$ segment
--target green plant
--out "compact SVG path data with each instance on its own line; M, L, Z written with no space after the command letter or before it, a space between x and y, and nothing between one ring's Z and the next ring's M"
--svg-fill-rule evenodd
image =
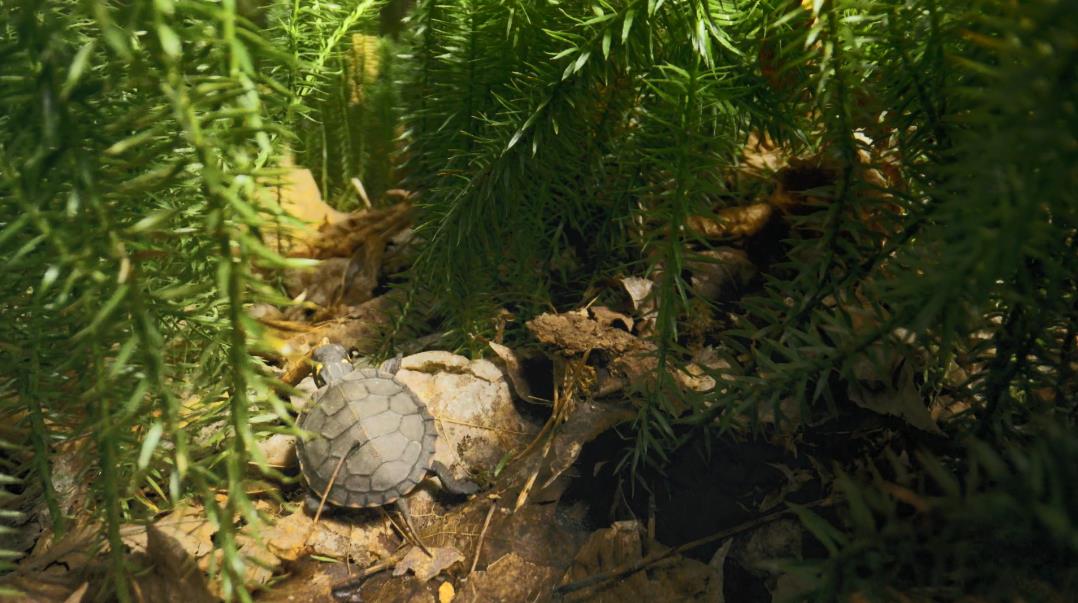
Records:
M109 552L111 590L120 601L130 600L128 563L119 528L195 494L202 499L222 554L215 568L224 597L248 600L236 518L254 529L261 521L246 491L248 460L272 474L254 445L257 435L292 421L252 352L260 347L259 324L247 316L245 306L256 300L287 302L260 282L254 271L289 265L261 243L257 228L276 211L256 194L261 183L275 176L271 167L289 115L302 114L325 73L326 51L301 64L276 50L259 29L237 12L236 1L4 2L0 24L3 32L0 131L0 246L3 320L0 326L4 370L3 413L6 423L4 469L13 486L5 494L9 504L29 511L37 482L56 536L87 515L100 520ZM55 455L87 455L93 490L83 508L57 494L51 480ZM357 4L341 31L371 20L374 1ZM322 49L336 49L335 33L305 38Z
M795 428L839 417L851 408L845 386L857 380L858 366L883 349L915 364L917 393L931 403L955 361L973 370L964 383L945 386L975 409L944 427L953 435L975 434L991 444L1013 445L1044 416L1073 421L1075 407L1076 260L1075 141L1074 15L1063 3L855 2L594 2L539 5L478 0L465 3L423 2L415 15L410 86L420 91L406 114L409 175L420 194L422 248L413 276L414 291L449 292L435 303L467 347L489 335L495 308L504 307L525 318L550 308L578 307L589 300L572 295L612 273L647 270L655 279L657 372L654 387L639 401L627 466L658 463L695 428L739 431L792 405L800 408ZM751 132L812 160L818 182L782 217L789 234L773 243L782 259L765 267L763 288L727 307L736 323L719 336L728 369L713 371L719 386L702 401L679 391L664 369L685 359L683 318L695 300L681 270L709 242L685 226L688 218L747 203L735 188L740 150ZM669 399L690 403L684 414Z
M1000 515L965 517L996 504L1034 510L1018 527L1023 538L1072 523L1040 473L1067 480L1072 440L1045 423L1072 426L1078 415L1075 369L1078 326L1075 30L1075 12L1062 2L787 0L419 1L399 57L393 44L369 37L380 2L276 2L243 18L234 0L142 0L129 3L1 0L0 99L0 245L3 322L0 326L4 430L0 474L10 484L0 502L24 510L41 492L56 534L76 510L51 486L52 458L75 449L94 453L95 502L106 527L114 591L125 599L127 567L118 527L192 493L202 496L224 551L219 571L226 596L247 597L233 516L259 523L242 485L255 434L288 417L250 351L261 344L244 304L279 297L255 278L255 270L283 265L255 236L264 219L285 219L255 190L283 146L314 171L326 197L341 205L358 176L374 198L394 183L398 98L403 128L400 174L416 196L418 256L409 276L406 310L451 328L449 344L478 353L504 307L520 319L590 303L605 278L644 273L654 280L656 378L640 393L625 467L657 466L697 430L769 430L762 417L796 405L795 432L851 411L848 389L866 358L895 353L916 369L916 395L931 403L943 389L973 409L942 427L958 446L924 443L922 470L936 481L911 478L911 493L939 498L927 523L948 536L937 543L944 563L968 567L965 548ZM890 581L950 596L974 575L923 570L918 525L871 470L835 482L852 522L829 526L804 514L829 556L809 563L823 599ZM784 229L763 269L763 287L720 306L696 296L683 273L715 244L691 225L755 201L741 184L744 143L755 136L807 161L815 179L790 207L772 208ZM720 310L735 323L711 341L726 357L714 390L700 396L683 392L666 369L688 360L687 317ZM960 384L946 378L956 363L969 372ZM986 456L993 447L1010 451L1006 463ZM944 474L963 475L957 495ZM223 506L211 495L216 487L230 493ZM1022 487L1049 497L1021 498ZM363 66L377 55L378 73Z
M1001 449L977 439L967 443L965 456L944 459L925 452L912 462L890 454L882 467L871 466L859 476L840 474L835 489L843 496L842 512L836 526L806 508L795 509L814 537L828 552L827 559L787 563L788 570L801 574L809 588L803 595L808 600L829 601L858 592L872 601L897 600L903 595L934 600L954 600L977 594L993 600L1062 600L1078 586L1078 517L1073 506L1075 470L1078 465L1078 441L1072 429L1046 422L1040 425L1035 437L1010 443Z
M358 177L371 198L377 199L391 185L394 131L396 122L394 109L396 90L393 84L393 46L389 40L376 37L376 21L372 18L384 4L384 0L363 0L351 3L323 2L276 2L268 10L269 36L293 57L284 67L286 71L280 77L294 93L283 119L297 136L294 149L296 163L310 169L315 175L323 196L337 205L347 206L356 193L350 180Z

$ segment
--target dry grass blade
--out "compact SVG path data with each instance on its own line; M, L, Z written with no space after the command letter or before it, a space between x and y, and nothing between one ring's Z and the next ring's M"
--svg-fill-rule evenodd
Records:
M486 534L491 522L494 513L497 507L497 500L500 498L496 495L490 495L491 504L486 516L477 541L475 553L468 574L474 573L478 563Z
M354 450L359 447L359 442L355 442L341 458L337 464L326 487L323 492L314 518L304 541L305 546L318 524L320 518L325 506L328 495L332 488L345 461Z
M620 579L684 552L716 541L725 539L772 522L793 512L788 509L783 509L757 518L738 525L657 553L650 554L637 561L609 571L593 575L583 579L560 585L555 588L555 593L564 594L599 585L614 580ZM829 503L831 499L822 499L805 506L810 507L820 506Z

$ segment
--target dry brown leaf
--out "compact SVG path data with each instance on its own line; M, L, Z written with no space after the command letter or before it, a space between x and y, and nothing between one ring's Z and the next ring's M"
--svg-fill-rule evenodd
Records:
M325 225L319 230L319 237L312 242L312 248L305 257L321 258L338 257L351 257L359 247L376 241L379 246L384 247L389 240L409 226L412 218L412 204L406 200L388 207L364 210L350 214L343 220Z
M847 388L848 398L859 406L877 413L899 417L914 427L928 432L943 435L924 402L914 380L915 375L911 364L895 350L878 345L869 349L866 354L854 361L853 376Z
M563 600L574 601L622 602L626 600L651 601L686 601L713 602L722 600L722 575L714 568L698 561L679 557L672 557L649 566L648 571L637 571L617 580L607 581L566 594ZM559 583L565 585L625 567L642 559L642 525L637 521L616 522L612 527L594 532L580 549Z
M289 348L296 354L297 363L306 360L299 360L300 356L321 343L324 339L356 349L362 356L377 352L378 337L399 305L400 296L392 292L367 301L359 306L349 307L346 315L327 320L317 324L312 330L294 335L288 341Z
M607 327L619 328L619 322L621 328L626 331L632 333L635 321L630 317L622 313L614 311L605 306L593 306L589 308L591 316L602 326Z
M616 358L632 353L652 350L652 345L622 330L603 326L595 320L576 313L568 312L561 314L544 313L527 322L527 327L540 342L553 347L569 355L581 355L599 349L610 353Z
M285 173L259 190L258 197L263 204L269 207L279 206L283 213L300 222L296 224L281 222L276 225L270 224L263 228L263 237L266 244L280 253L302 257L309 253L313 243L318 237L318 230L321 225L337 223L344 220L349 214L336 210L324 202L312 173L307 169L295 167L290 156L286 156L281 163Z
M545 481L544 486L548 485L574 464L586 444L608 430L623 422L632 420L637 414L629 408L591 401L581 403L560 427L554 440L551 458L549 463L550 475Z
M150 571L137 574L136 579L137 588L142 600L166 603L212 603L218 599L211 593L205 575L196 562L176 539L166 534L162 530L152 525L147 527L147 543L145 555L151 566Z
M783 147L774 143L766 137L754 132L749 135L743 150L741 166L742 165L746 173L756 177L768 177L782 168L788 160Z
M714 570L714 586L709 590L715 595L711 603L725 603L725 595L724 591L725 577L725 563L733 544L733 539L726 539L723 543L713 555L708 564Z
M642 388L653 379L656 372L657 362L654 344L617 328L603 326L592 318L577 312L567 312L562 314L545 313L528 321L526 325L540 343L550 347L561 357L582 357L586 355L592 360L602 355L605 361L589 361L589 365L595 365L595 377L591 382L589 393L596 397L608 396L627 387ZM691 388L695 382L693 377L671 366L669 370L680 385ZM669 402L674 409L683 409L684 403L680 397L670 393ZM592 354L599 349L605 354Z
M212 539L216 530L206 516L202 508L198 506L179 505L170 513L153 524L162 534L175 540L189 556L195 559L201 559L216 549Z
M753 235L760 231L771 218L774 210L770 203L756 203L751 205L729 208L724 208L717 211L715 217L699 216L690 216L687 221L687 227L702 236L710 239L741 238Z
M414 547L394 566L393 576L401 576L410 570L421 582L426 582L454 564L464 560L463 554L454 547L429 547L430 556L418 547Z
M639 277L626 277L619 280L632 301L633 307L640 317L648 317L655 311L654 300L651 296L654 284L651 280Z

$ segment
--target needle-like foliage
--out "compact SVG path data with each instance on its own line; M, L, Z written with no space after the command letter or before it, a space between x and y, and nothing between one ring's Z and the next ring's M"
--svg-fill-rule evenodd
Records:
M5 507L18 513L37 512L35 501L44 500L54 539L89 515L100 523L110 560L110 592L121 601L130 600L129 566L120 529L123 523L148 517L192 494L200 497L216 532L214 566L224 598L249 599L236 519L255 527L261 522L246 489L250 461L271 472L255 445L257 433L292 420L251 353L260 344L258 324L245 314L247 305L259 299L281 301L256 278L255 271L286 265L258 239L258 228L272 211L255 195L260 183L274 176L270 167L289 115L301 114L312 91L324 81L324 57L291 56L278 50L233 1L27 2L6 0L0 4L0 104L0 268L3 389ZM376 16L374 2L365 2L336 24L332 34L306 38L322 50L336 48L336 35ZM59 466L79 473L63 479L94 484L88 499L57 490L54 477Z
M296 163L308 167L314 173L324 197L343 207L357 195L350 178L359 178L369 197L378 198L390 184L395 118L391 43L376 36L375 18L384 0L362 0L354 2L275 2L267 8L268 34L275 44L292 56L280 78L295 94L291 97L285 119L297 138L292 148Z
M80 510L54 485L56 457L86 453L118 598L129 596L119 526L196 493L217 526L224 595L246 597L234 518L259 521L242 485L257 429L290 421L249 352L261 342L244 304L274 295L254 278L254 268L283 265L255 236L264 217L278 215L255 197L283 138L298 162L312 168L328 199L348 205L357 176L372 198L396 183L395 165L417 203L416 256L403 315L444 321L458 347L479 351L508 311L519 323L543 311L587 306L614 276L645 275L653 281L655 376L628 392L637 411L623 468L662 467L671 451L703 431L800 434L856 410L851 393L868 369L888 376L894 358L914 373L903 419L920 412L915 460L874 458L832 480L819 473L848 522L797 511L827 555L801 565L808 597L827 600L859 593L884 598L909 591L944 599L989 588L1023 597L1061 587L1066 579L1036 572L1037 563L1078 557L1075 508L1060 481L1073 482L1078 324L1078 138L1075 12L1064 1L789 0L419 0L403 34L403 51L370 36L379 2L275 2L248 15L232 0L0 1L0 200L0 285L3 289L0 473L5 508L26 512L40 500L58 534ZM719 245L743 244L699 229L749 204L764 205L764 186L744 184L747 141L762 141L802 161L811 177L790 202L770 202L771 223L744 246L762 247L760 285L743 297L718 302L700 297L688 276ZM693 320L714 318L711 391L685 392L675 372L690 359ZM1007 537L985 540L1034 582L985 582L991 567L973 567L971 543L1000 522L1011 522ZM937 430L927 411L968 407ZM1052 540L1041 556L1026 555L1029 541ZM391 151L400 116L400 150Z
M415 90L405 119L409 176L420 194L422 251L413 275L414 293L431 297L467 345L482 341L493 329L497 307L528 318L538 312L586 305L596 280L626 272L648 272L654 281L657 373L639 401L627 467L661 462L695 427L730 429L788 422L808 426L839 416L850 404L846 385L857 382L866 364L897 355L914 359L919 404L932 403L957 364L973 369L958 389L973 408L946 427L953 436L975 435L992 444L1011 445L1047 415L1072 426L1075 420L1076 238L1074 13L1064 3L819 1L665 2L660 0L533 3L475 0L461 3L422 2L413 19L408 87ZM756 201L736 187L740 153L750 134L812 159L820 181L799 193L802 199L781 218L788 234L772 243L781 261L765 266L763 288L724 308L735 322L718 341L726 368L713 372L718 386L704 397L681 392L667 369L687 361L685 322L699 304L683 274L713 242L693 230L690 219ZM824 598L859 588L845 581L820 590ZM970 465L960 454L948 460L959 475Z

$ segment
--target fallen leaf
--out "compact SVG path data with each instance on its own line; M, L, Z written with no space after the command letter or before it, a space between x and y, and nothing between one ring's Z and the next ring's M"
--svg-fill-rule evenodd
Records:
M455 597L455 590L452 583L447 581L442 583L439 587L438 592L438 597L439 603L451 603Z
M942 434L923 400L914 380L914 370L906 358L892 349L877 345L854 361L852 378L847 389L848 398L858 406L877 413L899 417L912 426L931 433Z
M393 576L401 576L410 570L422 582L426 582L449 567L464 559L463 553L453 547L437 547L429 548L430 556L418 547L413 547L403 559L396 564L393 571Z
M564 601L687 601L712 602L722 600L722 575L715 568L698 561L681 557L671 557L649 566L646 571L637 571L617 579L603 582L568 593L564 596ZM638 521L615 522L612 527L594 532L580 548L559 584L565 585L610 572L616 572L642 559L642 524ZM661 546L654 542L651 548L661 550Z
M710 559L708 565L715 571L715 579L717 583L713 591L717 595L712 603L724 603L725 599L723 590L725 577L725 562L732 548L734 540L728 537Z
M544 485L548 485L574 464L586 444L608 430L623 422L631 421L636 415L630 408L591 401L580 404L559 428L554 440L550 465L550 475Z
M612 310L605 306L593 306L589 308L591 316L601 325L605 327L610 327L619 328L618 323L620 323L620 327L627 332L632 332L634 324L633 319L627 315Z
M177 507L169 514L155 522L154 526L163 534L176 540L186 553L196 559L200 559L214 550L215 546L212 540L213 536L216 531L200 506L182 505Z
M758 233L770 219L774 211L772 205L765 203L757 203L744 206L720 209L714 217L706 216L690 216L687 220L687 227L706 238L715 239L735 237L746 237Z
M776 574L774 562L780 559L801 557L803 528L799 522L793 519L781 519L776 521L766 523L740 536L733 539L735 543L730 554L740 565L749 571L763 575Z
M194 560L177 540L151 524L147 529L147 543L145 556L151 566L150 571L137 574L136 581L143 600L166 603L212 603L218 599L210 592L205 575Z
M638 319L637 330L640 335L648 335L655 322L656 306L655 298L651 295L654 285L651 280L639 277L626 277L619 280L631 300Z
M323 201L321 192L310 170L295 167L291 157L285 156L281 162L284 173L275 180L267 183L258 192L259 199L268 207L278 206L287 218L267 225L262 231L265 243L280 252L302 254L310 250L312 242L318 237L318 226L344 221L348 214L334 209Z

